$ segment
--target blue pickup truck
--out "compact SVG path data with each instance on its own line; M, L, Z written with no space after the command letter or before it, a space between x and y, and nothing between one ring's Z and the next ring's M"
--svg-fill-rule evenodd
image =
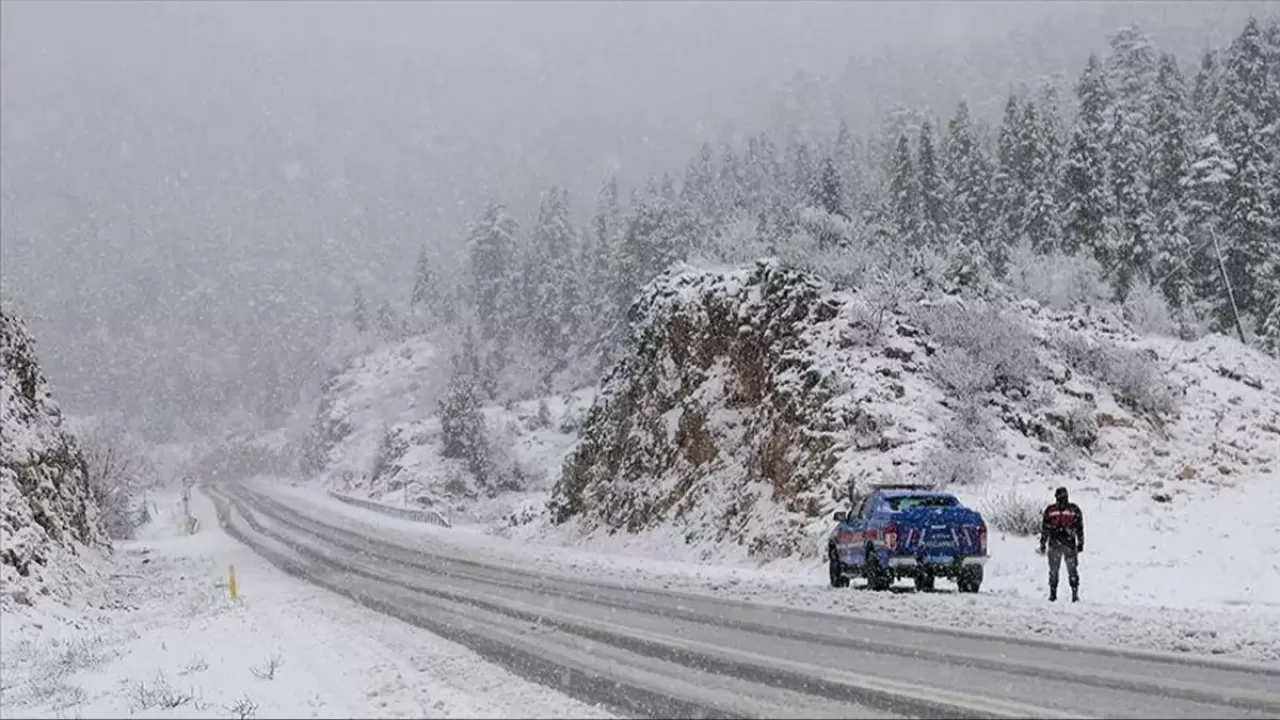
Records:
M912 577L918 590L931 590L937 577L954 578L961 593L977 593L983 581L983 567L987 558L987 527L980 513L962 505L955 496L926 485L887 484L871 485L861 497L850 490L852 511L838 511L833 515L836 525L827 537L831 586L848 587L851 577L862 576L872 590L887 590L897 578Z

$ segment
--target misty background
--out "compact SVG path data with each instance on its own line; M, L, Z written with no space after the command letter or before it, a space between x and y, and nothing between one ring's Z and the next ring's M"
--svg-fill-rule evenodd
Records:
M827 136L842 118L857 132L876 126L895 105L948 114L963 95L980 121L995 122L1012 86L1050 75L1071 88L1089 51L1104 52L1110 32L1134 22L1191 67L1205 48L1227 42L1250 14L1265 14L1270 2L1130 3L472 2L183 2L5 2L0 8L0 277L4 299L28 318L56 393L72 413L121 412L133 429L156 439L179 439L227 429L228 418L269 423L298 404L322 376L324 348L359 286L369 298L406 305L420 247L459 263L465 226L492 199L501 198L521 220L533 217L542 192L552 185L567 186L574 213L584 216L600 183L615 174L626 192L652 174L678 170L703 141L730 141L744 133L798 128Z

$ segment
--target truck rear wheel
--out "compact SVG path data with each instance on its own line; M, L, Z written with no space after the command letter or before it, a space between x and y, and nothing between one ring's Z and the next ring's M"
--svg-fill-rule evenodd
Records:
M957 584L959 592L964 593L975 593L979 592L983 579L983 570L982 566L970 566L963 569L957 579Z
M844 588L849 586L850 580L845 574L837 553L834 548L829 548L829 578L831 587L836 588Z
M883 591L888 590L892 586L893 578L891 570L880 568L876 554L868 549L864 567L869 589L876 591Z

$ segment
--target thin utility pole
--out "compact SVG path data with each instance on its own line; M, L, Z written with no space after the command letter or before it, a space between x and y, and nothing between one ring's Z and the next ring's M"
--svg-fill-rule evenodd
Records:
M1222 279L1226 288L1233 314L1233 318L1240 342L1247 345L1234 294L1233 289L1226 271L1224 262L1216 231L1212 227L1209 230L1215 250Z

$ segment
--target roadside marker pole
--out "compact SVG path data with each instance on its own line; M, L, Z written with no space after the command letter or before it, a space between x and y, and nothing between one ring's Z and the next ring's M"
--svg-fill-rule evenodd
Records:
M234 564L229 565L229 586L230 596L232 600L238 600L238 590L236 577L235 573Z

